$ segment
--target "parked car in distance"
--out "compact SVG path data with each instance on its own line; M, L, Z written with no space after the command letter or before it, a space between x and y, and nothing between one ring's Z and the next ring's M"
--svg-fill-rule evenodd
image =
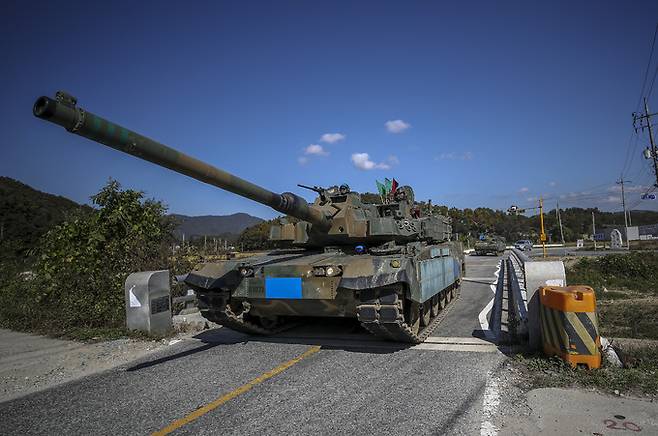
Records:
M520 240L515 243L515 248L516 248L522 251L528 251L532 250L533 246L532 242L529 240Z

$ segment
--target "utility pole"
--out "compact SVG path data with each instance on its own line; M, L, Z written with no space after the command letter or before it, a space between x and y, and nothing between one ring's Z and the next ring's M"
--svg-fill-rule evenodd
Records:
M644 114L633 113L633 123L636 134L639 128L643 131L646 127L648 129L650 144L650 148L645 149L644 154L644 158L653 160L654 171L656 179L654 186L658 187L658 149L655 142L651 122L651 117L657 115L658 113L650 114L646 96L644 99ZM639 125L637 124L639 120Z
M629 221L627 217L627 212L625 202L625 198L624 183L628 183L632 182L628 180L624 180L622 175L622 177L615 183L621 185L622 203L623 210L624 214L625 228L625 234L627 241L627 247L630 248L630 243L628 239L628 231Z
M546 236L544 228L543 206L543 197L540 197L539 203L540 215L540 228L541 226L540 240L542 244L543 250L543 257L545 258L547 257L546 246Z
M594 249L596 252L597 247L596 240L596 236L595 222L594 211L592 211L592 217L593 233L592 235L594 243Z
M628 210L628 224L630 228L632 226L631 215L631 210Z
M557 219L559 224L561 239L562 244L564 245L565 243L563 232L563 229L561 219L559 204L559 202L556 202L556 211Z

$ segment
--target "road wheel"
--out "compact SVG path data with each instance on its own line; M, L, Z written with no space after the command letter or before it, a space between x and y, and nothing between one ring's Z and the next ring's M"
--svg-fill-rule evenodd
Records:
M445 308L447 304L445 296L443 292L443 291L437 294L437 295L439 302L439 310L441 310Z
M425 327L429 325L430 324L431 316L431 299L423 303L421 309L422 309L421 316L421 325Z
M420 325L420 313L421 305L415 302L407 300L405 307L405 320L411 329L414 334L418 333Z
M440 294L437 294L432 297L431 302L431 317L436 317L439 313L441 309L440 298Z

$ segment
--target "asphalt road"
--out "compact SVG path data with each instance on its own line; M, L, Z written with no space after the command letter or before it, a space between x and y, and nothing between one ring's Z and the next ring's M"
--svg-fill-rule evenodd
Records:
M144 434L175 427L176 434L469 434L485 433L496 404L490 381L505 358L496 347L478 338L486 337L480 314L494 295L490 286L498 261L497 257L467 257L467 277L472 279L463 283L460 296L427 342L416 347L403 347L375 340L361 331L356 323L327 321L315 322L271 338L250 337L224 329L208 331L142 360L40 392L0 404L0 434Z

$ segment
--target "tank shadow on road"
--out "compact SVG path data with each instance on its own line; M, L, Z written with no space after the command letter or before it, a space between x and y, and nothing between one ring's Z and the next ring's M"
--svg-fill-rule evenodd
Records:
M129 372L136 371L157 365L163 363L192 355L198 353L204 352L212 348L222 345L226 345L246 342L248 336L225 328L220 328L205 331L195 336L198 339L204 344L194 348L185 350L177 353L161 357L134 365L125 370ZM205 338L211 338L212 336L213 340L205 340Z
M166 356L145 362L140 363L136 365L130 367L125 370L131 372L136 371L157 365L166 362L198 353L203 352L221 344L205 344L205 345L171 355Z
M240 342L253 342L308 345L313 346L320 346L326 350L339 350L360 353L368 353L383 354L392 353L409 348L412 344L407 344L382 341L372 336L367 332L354 320L329 318L323 319L312 318L304 319L302 323L286 331L270 336L260 336L237 333L227 328L221 328L204 331L193 337L205 343L219 345Z

